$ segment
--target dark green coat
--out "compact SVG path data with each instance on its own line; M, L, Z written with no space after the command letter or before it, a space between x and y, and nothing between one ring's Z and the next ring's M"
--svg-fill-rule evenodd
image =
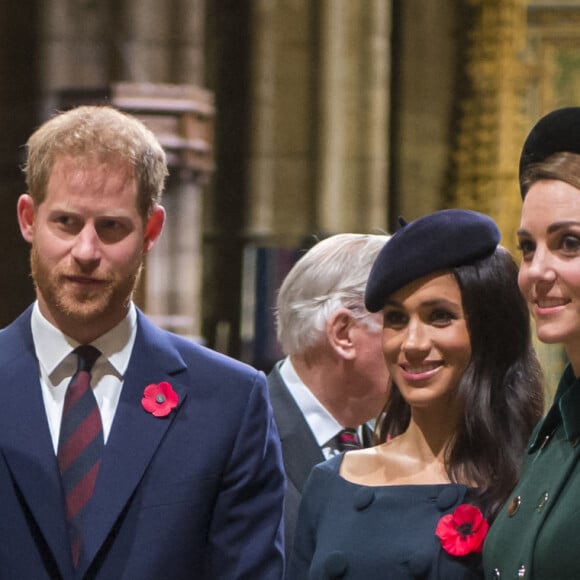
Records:
M569 366L561 378L552 408L535 430L526 456L520 481L490 529L484 547L485 579L580 580L580 383Z

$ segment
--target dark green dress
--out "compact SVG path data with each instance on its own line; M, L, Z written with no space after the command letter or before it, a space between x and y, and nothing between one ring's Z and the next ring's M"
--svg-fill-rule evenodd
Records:
M497 579L506 580L518 579L532 580L580 580L580 384L569 365L561 378L552 408L535 430L526 456L520 481L488 532L484 548L485 580Z

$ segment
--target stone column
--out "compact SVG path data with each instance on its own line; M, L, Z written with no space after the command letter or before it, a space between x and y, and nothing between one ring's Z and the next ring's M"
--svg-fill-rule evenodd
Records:
M285 245L295 245L312 232L367 231L373 228L384 228L387 222L388 148L391 0L370 0L363 2L344 0L324 0L320 2L257 0L250 5L250 74L248 78L249 101L248 164L246 218L244 230L247 239Z
M272 235L274 228L275 196L275 176L277 153L276 149L277 113L277 98L280 94L277 78L277 69L283 64L278 61L279 47L276 24L277 3L270 0L255 0L252 4L252 15L253 27L250 49L254 65L254 73L249 80L250 100L252 108L249 133L250 147L248 162L248 181L249 203L247 210L246 230L250 238L263 239Z
M488 213L497 221L503 236L503 244L513 250L515 245L516 231L519 224L520 202L517 173L522 140L521 94L525 85L526 68L522 66L521 55L525 47L526 29L526 0L471 0L474 24L470 37L470 44L465 56L464 70L471 90L465 93L460 103L461 116L455 154L456 177L454 186L455 200L458 205Z
M163 203L167 213L164 231L152 253L148 256L146 270L146 297L147 311L153 320L162 327L197 341L201 341L201 233L200 229L201 217L200 188L193 171L186 169L174 168L174 176L168 185L168 192Z
M294 246L313 225L311 176L315 162L312 155L312 68L317 60L312 53L313 40L311 19L312 3L302 0L295 2L272 0L254 0L249 5L249 54L247 134L247 178L245 190L247 195L243 233L245 240Z
M384 0L370 0L366 2L353 2L349 0L323 0L320 4L320 51L318 143L318 157L317 204L320 229L330 232L367 230L371 228L384 227L387 222L388 134L389 83L390 3Z
M74 2L70 0L54 0L49 2L41 2L41 60L40 67L42 91L44 95L42 117L47 118L52 115L57 105L57 92L62 89L74 87L78 88L97 87L106 85L108 81L108 61L109 39L107 29L107 14L106 3L96 2Z

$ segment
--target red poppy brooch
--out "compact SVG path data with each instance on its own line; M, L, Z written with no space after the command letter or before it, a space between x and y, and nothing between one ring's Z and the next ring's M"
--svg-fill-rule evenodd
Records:
M484 542L489 526L487 520L483 517L482 513L477 507L467 504L460 504L452 514L448 514L441 517L436 527L435 534L439 537L442 546L445 551L453 556L465 556L471 553L479 553L482 551Z
M166 416L177 406L179 398L177 394L168 382L163 381L157 384L149 384L144 390L143 397L141 402L144 409L156 417L162 417Z

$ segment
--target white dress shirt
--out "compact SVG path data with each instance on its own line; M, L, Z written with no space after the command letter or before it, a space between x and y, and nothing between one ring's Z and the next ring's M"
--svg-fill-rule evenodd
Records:
M31 323L32 334L40 369L40 383L54 450L57 452L63 406L67 387L77 368L77 357L72 352L80 343L65 335L43 316L36 301L33 308ZM121 393L123 381L135 340L137 325L136 308L132 303L127 316L115 327L91 343L103 353L97 360L91 374L91 383L100 412L105 443L108 438Z
M290 359L287 356L279 367L279 372L289 391L295 400L321 449L324 456L327 459L339 453L334 441L334 439L343 428L340 424L329 412L301 380L295 370ZM359 438L361 434L359 429Z

